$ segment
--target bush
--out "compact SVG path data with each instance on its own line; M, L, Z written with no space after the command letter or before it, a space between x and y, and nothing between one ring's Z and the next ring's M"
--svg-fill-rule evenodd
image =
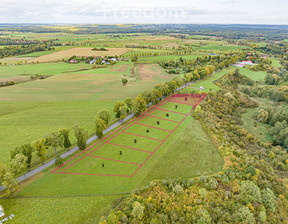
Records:
M270 188L265 188L267 189L262 190L262 198L263 204L264 204L266 208L271 209L274 213L275 209L276 197L273 192Z
M264 211L260 211L258 215L259 220L261 223L265 223L267 216L266 217L266 212Z
M237 220L238 222L237 223L253 224L255 223L255 219L253 215L254 214L250 212L249 208L248 208L244 206L239 209L238 210L236 214Z
M239 188L241 200L246 204L253 203L253 202L257 202L261 203L261 195L260 190L257 185L250 181L243 181L240 186Z
M133 209L132 214L134 217L139 219L140 220L141 220L144 214L144 209L145 207L140 204L142 203L140 203L136 201L135 201L132 206L133 206Z
M180 185L176 185L174 191L176 194L182 194L183 193L183 189Z
M204 209L202 210L201 211L201 215L197 222L197 224L210 224L211 222L211 217L208 211Z

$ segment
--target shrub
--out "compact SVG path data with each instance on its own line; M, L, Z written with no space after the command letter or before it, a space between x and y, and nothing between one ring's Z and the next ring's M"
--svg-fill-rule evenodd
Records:
M239 186L240 196L242 200L245 204L247 204L255 202L261 202L261 195L260 190L257 185L250 181L242 181L240 187Z
M258 215L259 220L261 223L265 223L267 216L266 217L266 212L264 211L260 211Z
M249 165L246 169L246 173L250 173L253 177L256 173L256 171L254 166L253 165Z
M273 192L270 188L265 188L267 189L262 190L262 198L263 204L264 204L266 208L271 209L274 213L275 209L276 197Z
M204 209L202 210L201 211L201 215L197 222L197 224L210 224L211 222L211 217L208 211Z
M204 199L207 195L207 192L205 188L200 188L199 191L200 196Z
M144 209L145 207L141 205L142 204L137 201L135 201L132 206L133 206L133 209L132 214L134 217L139 219L140 220L141 220L144 214Z
M254 224L255 222L255 217L254 219L253 213L250 212L249 208L248 208L244 206L242 206L236 213L237 218L239 222L236 223Z
M176 194L182 194L183 193L183 189L180 185L176 185L174 191Z

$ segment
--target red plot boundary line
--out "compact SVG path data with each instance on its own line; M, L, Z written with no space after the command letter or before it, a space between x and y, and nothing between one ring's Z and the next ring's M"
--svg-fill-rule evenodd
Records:
M52 173L70 174L89 175L110 176L112 176L133 177L137 172L151 157L158 149L170 136L177 128L189 115L198 105L206 96L208 94L201 94L200 100L199 101L195 106L191 105L193 108L182 120L181 122L178 122L166 119L160 118L159 119L167 120L173 122L178 123L178 124L161 143L153 152L149 152L144 150L136 149L137 148L128 147L108 142L110 141L120 134L124 132L133 125L147 116L149 116L153 117L155 116L148 115L144 115L146 114L153 109L153 110L157 110L160 106L168 102L170 98L174 98L174 95L172 95L165 100L159 105L156 105L151 108L141 115L132 120L122 127L115 131L110 134L100 141L93 145L88 148L81 153L75 156L71 159L65 163L54 170L53 169ZM121 175L101 174L97 174L79 173L75 173L63 172L68 169L74 165L81 160L85 158L105 144L105 143L136 150L145 152L150 153L149 157L142 163L132 175ZM58 169L62 167L74 159L99 143L102 142L110 136L116 132L124 128L125 126L126 128L111 138L107 141L103 143L95 149L90 152L60 172L54 172ZM140 119L132 124L131 123L136 120ZM178 102L176 102L180 104L182 103Z
M199 104L207 95L208 94L204 94L200 101L196 104L193 108L182 120L173 130L164 140L153 152L143 163L141 166L139 166L137 170L133 173L131 177L133 177L138 171L152 156L170 136L178 127L189 115Z
M113 143L107 142L106 144L114 145L117 146L125 148L133 149L134 150L143 152L148 153L152 153L152 152L139 149L131 147L121 145Z
M190 104L177 101L171 100L168 101L171 102L187 105L194 106L193 104ZM200 102L201 102L201 101L200 100Z
M155 116L149 114L145 116L147 117L151 117L163 120L170 121L168 122L181 123L177 121L176 121L163 118Z
M136 134L132 133L124 132L123 133L136 136L141 137L148 139L162 142L163 140L156 139L148 137L141 135Z
M157 129L164 131L171 132L171 130L168 130L160 128L147 125L139 123L135 123L135 125L139 125L152 128Z
M97 142L80 153L73 157L69 160L63 164L52 171L51 173L56 173L56 169L57 170L61 168L73 160L77 157L88 151L90 149L98 144L103 142L112 135L119 131L125 127L127 126L134 121L138 119L140 120L144 118L146 113L147 113L158 106L160 105L155 105L149 109L143 114L138 117L136 117L129 122L125 125L116 130L105 137L101 140ZM161 105L167 102L168 102L169 99L173 97L173 95L170 96L166 98L168 99L166 99L162 102L159 104ZM106 143L102 144L94 150L92 152L99 148L100 147L105 144ZM140 119L138 118L143 117ZM59 173L61 173L60 171Z
M156 109L164 111L178 114L183 115L188 115L186 114L174 111L167 110L165 109L158 108Z
M133 177L130 175L118 175L114 174L116 175L112 174L97 174L81 173L77 173L65 172L61 172L61 174L66 174L79 175L98 176L106 176L121 177Z
M140 164L129 162L119 160L107 158L97 156L89 155L87 156L101 159L114 161L124 163L135 165L141 166L140 165L142 164Z

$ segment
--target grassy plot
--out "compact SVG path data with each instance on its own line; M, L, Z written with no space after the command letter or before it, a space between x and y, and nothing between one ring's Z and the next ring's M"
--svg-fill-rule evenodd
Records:
M122 146L127 147L133 148L145 151L152 152L155 150L160 143L159 141L154 140L138 136L131 134L127 134L128 132L126 133L122 133L117 136L108 142L112 144L117 144Z
M280 63L279 59L275 58L270 58L270 59L272 62L272 66L278 68L282 67L282 65Z
M190 93L188 92L192 90L199 89L201 85L202 86L205 88L205 92L209 92L211 90L219 90L220 88L216 85L213 83L217 80L226 74L235 69L235 67L230 67L221 71L211 75L205 78L204 79L192 84L187 88L180 92L186 93Z
M118 198L123 197L123 196L116 195L114 196L107 196L85 197L77 197L67 198L63 197L55 198L38 198L16 199L1 199L1 203L5 208L5 213L9 215L13 214L16 216L11 220L7 223L17 223L26 224L37 223L41 223L45 222L46 224L61 223L66 223L73 224L84 223L83 220L85 220L85 223L97 223L103 214L108 213L112 206L112 202Z
M255 134L261 141L268 142L272 142L272 137L268 132L269 128L271 128L272 127L268 124L266 124L259 122L257 122L255 126L255 118L254 120L253 115L257 110L257 108L249 108L246 113L243 114L242 119L244 123L243 126L244 127L250 132Z
M152 112L147 116L152 116L156 118L158 117L163 119L160 120L162 121L164 119L168 121L175 122L173 121L177 122L181 122L185 117L185 115L171 112L169 112L161 110L156 110Z
M158 108L161 109L175 112L184 113L182 114L187 114L192 110L194 106L187 105L179 103L176 103L171 101L169 102L168 102L160 107ZM171 100L175 100L175 97L174 99L172 98Z
M92 156L87 156L66 170L63 171L65 174L68 173L83 175L108 175L127 176L131 176L138 169L139 165L115 161L107 159L103 159Z
M139 121L137 123L150 126L153 127L160 128L166 130L172 131L178 124L178 123L173 122L165 120L160 119L158 118L146 116L146 117Z
M242 116L243 123L244 122L242 126L248 130L249 132L253 133L261 140L265 142L272 142L272 137L269 133L269 129L273 126L268 125L270 124L265 124L261 122L257 122L255 127L255 120L254 116L258 109L259 108L248 108L246 114L245 112ZM264 106L272 106L273 104L273 102L267 99L263 98L257 98L252 98L255 100L259 103L260 107Z
M96 113L101 109L108 109L112 115L113 106L117 102L112 100L108 101L90 101L48 102L39 102L17 101L13 102L3 101L0 102L0 122L1 126L0 131L0 137L6 140L0 141L0 154L1 152L0 162L7 162L10 157L10 151L15 148L23 144L31 143L35 139L44 137L51 132L63 127L70 128L77 122L91 134L94 127L93 123ZM54 155L54 151L52 148L48 153L47 157L50 157ZM75 141L73 131L71 131L70 136L71 142ZM38 160L36 154L34 154L33 164Z
M143 57L139 58L139 62L152 63L156 63L160 61L174 60L178 60L182 57L183 59L190 60L196 59L199 55L197 54L198 55L194 54L196 55L167 55L159 56Z
M128 133L132 133L146 137L154 138L156 139L163 140L169 135L170 131L166 131L159 129L154 128L145 126L139 124L135 124L126 130Z
M4 66L0 67L0 81L9 80L18 81L25 80L29 80L30 76L38 74L41 75L54 75L61 74L69 72L75 72L81 70L89 70L91 67L91 65L83 63L75 64L71 64L65 63L59 62L61 63L56 63L34 64L30 64L10 66Z
M192 177L202 175L206 175L220 171L224 164L220 154L211 141L206 135L198 121L194 120L189 116L181 125L179 128L181 131L177 129L176 133L173 133L173 138L168 138L167 142L164 143L165 150L158 154L156 153L152 161L158 161L150 170L154 172L149 172L145 178L143 183L153 179L166 179L179 177L184 178ZM149 160L145 163L149 166L153 162Z
M86 71L67 73L55 76L42 80L38 80L31 82L24 83L20 85L11 86L0 89L0 100L18 101L22 100L37 101L57 101L86 100L100 100L121 99L129 97L135 97L140 93L148 89L152 88L157 84L169 80L172 76L165 73L159 65L147 64L141 66L134 75L137 79L133 82L130 82L124 87L121 82L122 77L121 74L126 72L130 67L130 63L125 64L121 64L105 69L95 69ZM146 75L144 77L144 70Z
M114 160L125 161L131 163L141 164L147 159L150 154L150 153L145 152L128 148L109 144L105 144L98 149L90 153L91 156L95 156L105 158L109 158Z
M247 68L239 68L241 74L245 75L246 76L252 80L255 81L264 81L267 74L266 72L262 71L253 71Z

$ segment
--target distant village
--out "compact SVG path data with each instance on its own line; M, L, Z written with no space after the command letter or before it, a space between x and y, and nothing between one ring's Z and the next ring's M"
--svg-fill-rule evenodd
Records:
M111 65L115 64L118 60L118 58L117 57L113 57L95 56L89 56L91 57L83 56L72 56L72 57L68 59L67 63L75 63L84 62L88 63L92 65L94 64L103 65Z

